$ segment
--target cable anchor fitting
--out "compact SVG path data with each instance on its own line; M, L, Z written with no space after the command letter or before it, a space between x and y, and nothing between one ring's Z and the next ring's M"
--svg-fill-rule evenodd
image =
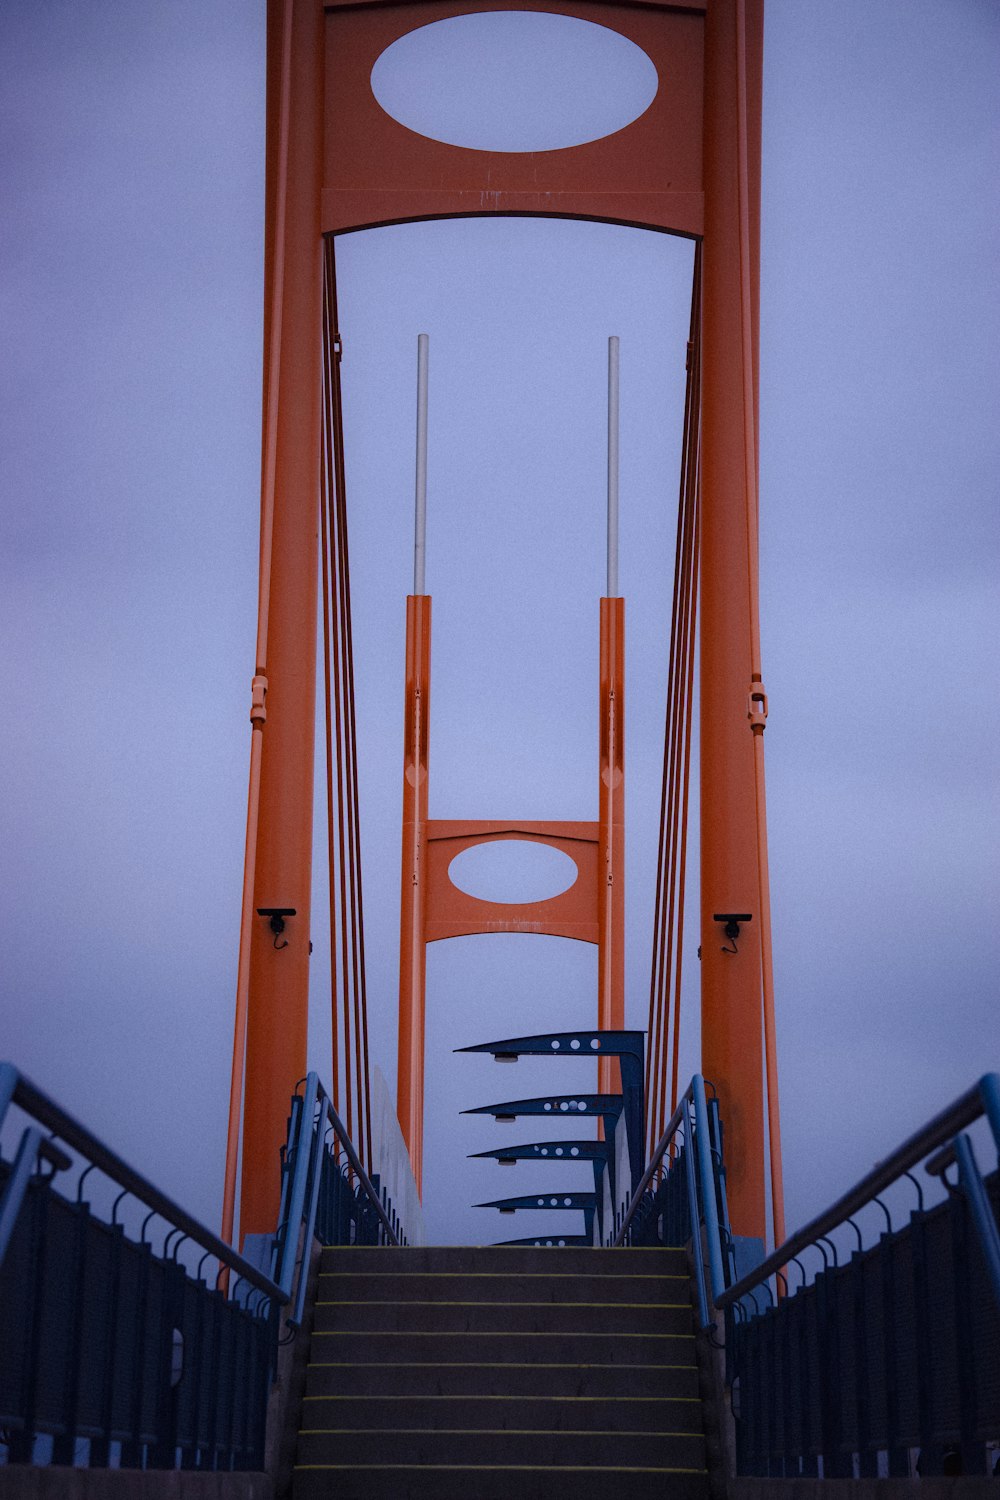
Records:
M250 715L251 722L254 726L263 725L266 721L266 715L265 700L268 684L266 676L257 673L252 680L252 691Z
M756 735L762 734L765 728L768 712L768 699L762 682L758 679L754 679L751 684L748 700L747 715L752 732Z

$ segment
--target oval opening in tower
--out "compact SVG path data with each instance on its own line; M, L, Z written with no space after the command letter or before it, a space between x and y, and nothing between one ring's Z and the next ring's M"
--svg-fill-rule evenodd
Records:
M626 127L647 110L659 88L656 67L644 50L616 30L574 17L535 11L491 11L451 17L418 28L397 39L378 57L371 74L372 91L383 110L408 129L445 144L479 150L522 153L565 149L595 141Z
M503 839L475 845L462 851L452 861L449 867L449 878L458 889L478 899L507 904L522 904L548 899L570 888L577 878L578 870L572 858L554 847L531 840Z

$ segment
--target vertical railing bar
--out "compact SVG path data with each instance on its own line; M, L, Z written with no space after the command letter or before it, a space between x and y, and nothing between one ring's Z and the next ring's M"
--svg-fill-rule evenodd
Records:
M995 1296L998 1310L1000 1310L1000 1235L977 1163L971 1140L964 1132L954 1140L954 1149L959 1171L959 1181L967 1200L983 1254L987 1274Z
M692 1116L690 1101L686 1094L682 1102L685 1120L685 1173L694 1263L700 1328L705 1328L711 1323L706 1289L701 1230L701 1218L699 1214L697 1188L695 1178L696 1171L694 1141L694 1122Z
M301 1264L299 1272L297 1292L292 1315L288 1320L290 1327L297 1329L302 1323L311 1257L311 1247L315 1226L322 1164L325 1142L325 1133L323 1126L330 1106L329 1100L324 1098L321 1113L313 1137L309 1168L310 1176L310 1187L308 1207L305 1219Z
M694 1105L696 1133L695 1137L709 1257L710 1277L713 1298L717 1303L725 1290L725 1280L721 1255L719 1225L713 1168L711 1155L707 1105L704 1080L700 1074L695 1074L692 1080L691 1089Z
M295 1142L294 1160L290 1164L292 1180L285 1223L284 1238L280 1252L279 1266L275 1279L287 1299L291 1291L297 1250L298 1234L302 1219L310 1154L305 1148L310 1133L315 1127L315 1117L319 1082L316 1072L310 1072L307 1077L301 1116Z

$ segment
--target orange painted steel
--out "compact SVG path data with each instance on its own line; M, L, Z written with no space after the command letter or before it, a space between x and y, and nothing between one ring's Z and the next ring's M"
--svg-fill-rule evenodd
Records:
M489 0L475 5L426 0L418 5L399 5L375 2L327 8L327 159L323 196L323 229L335 232L422 218L490 213L557 215L612 220L697 236L702 230L702 141L703 3L657 5L573 4L560 0L528 5L521 0ZM405 128L381 109L371 90L370 75L377 58L392 43L416 27L463 14L494 10L537 10L583 18L625 34L649 55L663 82L649 108L631 125L602 139L566 150L535 152L488 152L445 145Z
M430 686L431 598L426 594L407 597L406 628L406 681L405 692L400 943L400 975L397 1076L397 1114L412 1165L418 1193L422 1191L422 1159L424 1076L424 1027L426 972L425 916L427 888L425 847L428 803L428 767Z
M268 620L272 577L271 563L274 516L278 394L280 389L280 363L291 97L292 9L288 3L280 13L274 8L268 18L268 83L271 106L268 118L268 212L271 223L265 272L265 350L263 411L261 508L256 669L252 684L251 719L252 729L233 1046L221 1231L222 1238L232 1244L235 1230L236 1184L243 1112L260 793L263 730L266 718Z
M757 384L762 0L639 0L631 5L564 0L422 0L403 6L387 0L270 0L265 365L265 462L273 465L273 539L262 538L262 580L269 546L269 594L262 598L268 681L268 725L262 748L253 906L295 906L287 949L275 952L263 921L252 926L242 1227L270 1229L277 1200L276 1162L290 1085L304 1068L308 952L320 394L320 247L322 235L408 220L462 215L533 214L613 221L700 238L703 257L701 651L702 1069L718 1086L729 1137L729 1205L737 1233L764 1233L762 985L770 1077L774 1053L761 771L754 769L761 738L747 718L748 693L761 684L756 591ZM662 85L644 115L605 139L566 150L527 153L483 152L433 142L390 119L371 94L371 67L384 48L418 26L453 16L493 9L544 10L606 25L639 45L655 64ZM436 911L438 858L444 867L447 839L521 836L576 840L581 875L569 906L580 900L593 858L595 909L601 951L601 1016L620 1015L617 929L622 820L613 741L597 825L579 825L579 836L544 825L438 831L426 819L426 697L422 697L405 812L399 1112L419 1172L425 923L456 918ZM408 607L415 657L407 691L422 672L429 691L430 600L413 599ZM736 954L723 954L714 912L751 911ZM558 913L526 908L490 913L490 922L560 921ZM776 1074L772 1084L772 1179L780 1193ZM607 601L610 678L617 670L616 601ZM619 688L602 729L621 737Z
M267 656L267 724L262 746L253 907L295 908L286 930L287 947L277 949L266 920L255 917L251 941L240 1223L241 1233L274 1231L279 1203L279 1152L285 1138L288 1103L294 1085L305 1072L309 969L321 410L321 282L320 189L323 136L322 14L311 0L285 0L269 9L267 188L267 254L265 264L265 462L272 471L273 521L270 538L269 588L264 625Z
M597 894L598 928L598 1025L603 1029L623 1029L625 1022L624 997L625 887L624 868L624 764L625 736L624 599L603 597L600 602L600 700L598 885ZM598 1065L598 1092L620 1091L619 1065L615 1059L602 1059Z
M593 943L598 947L597 1026L613 1029L624 1027L624 600L603 598L600 602L600 735L599 816L597 821L436 820L428 818L431 606L430 596L408 596L407 622L401 890L400 999L397 1087L397 1112L419 1190L422 1176L426 944L454 937L501 932L544 934ZM539 842L567 854L577 866L577 877L568 889L546 900L508 903L480 899L461 890L451 881L450 866L461 852L476 845L506 840ZM600 1090L618 1089L617 1062L603 1058L597 1066Z
M703 250L701 632L700 636L702 1072L716 1084L727 1131L727 1178L730 1215L736 1234L765 1237L765 1202L761 977L761 911L753 740L747 720L747 701L754 669L753 537L756 527L757 252L760 182L759 152L748 147L759 131L762 29L761 0L713 0L706 17L705 84L705 234ZM736 953L725 951L717 913L752 913L752 921L743 926Z
M371 1123L363 901L353 645L341 375L341 343L338 320L334 244L328 237L324 247L324 459L322 500L324 547L324 658L327 711L327 781L331 956L331 1021L334 1037L342 1020L346 1128L362 1158L371 1166ZM336 786L336 840L331 834L334 781ZM331 743L330 720L335 731ZM336 985L338 964L341 983Z
M698 525L697 516L700 395L701 247L696 248L693 279L674 566L656 886L650 983L646 1102L647 1149L651 1152L677 1102L686 875L688 808L697 583ZM667 1109L666 1069L671 1029L673 1041L670 1105ZM669 1014L671 989L673 993L673 1016Z

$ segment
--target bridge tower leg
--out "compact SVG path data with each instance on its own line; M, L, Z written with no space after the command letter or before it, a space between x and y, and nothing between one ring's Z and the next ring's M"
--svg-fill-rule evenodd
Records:
M287 0L284 6L269 6L263 441L261 583L257 670L267 681L254 868L240 1222L241 1234L274 1231L280 1195L279 1150L285 1139L290 1092L306 1071L312 834L321 414L322 242L320 224L323 100L323 8L300 0ZM295 910L279 940L256 912L262 907ZM269 498L274 506L269 537L267 514Z
M761 989L761 914L753 737L748 712L750 694L760 681L756 553L757 507L757 408L762 0L711 0L706 13L704 139L705 232L703 246L701 632L700 636L702 1072L717 1085L725 1125L729 1208L735 1233L763 1238L765 1231L764 1130ZM715 916L721 913L750 914L733 953Z

